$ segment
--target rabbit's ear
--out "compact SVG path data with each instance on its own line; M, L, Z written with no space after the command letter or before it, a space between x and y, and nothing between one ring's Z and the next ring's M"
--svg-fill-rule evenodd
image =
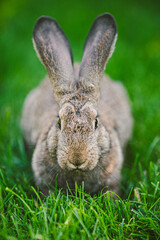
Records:
M117 38L117 30L116 23L113 17L109 14L106 13L96 18L94 22L86 39L82 61L80 68L79 77L80 83L81 81L82 90L92 95L92 97L96 100L98 100L99 93L99 89L100 81L103 76L103 73L105 69L106 64L108 60L111 56L114 50L115 43Z
M33 43L38 56L45 67L49 75L50 80L54 90L56 99L58 104L64 95L70 92L72 83L74 81L73 66L73 61L71 49L68 40L63 31L58 24L53 18L47 17L42 17L37 20L33 32Z

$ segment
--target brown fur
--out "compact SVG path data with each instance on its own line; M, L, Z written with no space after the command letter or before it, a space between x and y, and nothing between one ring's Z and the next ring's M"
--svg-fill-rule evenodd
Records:
M46 193L47 189L46 185L55 186L55 180L59 188L67 189L67 184L73 189L76 181L79 186L84 182L85 190L93 194L106 187L116 192L119 190L120 176L120 172L123 161L123 150L131 134L132 128L132 119L128 102L128 98L122 85L118 82L114 82L106 76L102 77L102 71L111 54L113 49L116 36L115 23L110 15L104 14L95 20L86 42L81 66L76 64L72 70L70 65L68 74L67 69L69 62L61 72L62 65L66 63L60 60L62 54L55 43L61 37L65 43L66 37L62 35L55 20L45 18L38 21L34 31L34 35L35 46L42 61L48 71L50 80L47 78L35 89L28 96L24 105L22 120L22 126L25 138L29 145L34 145L35 149L32 161L32 166L36 182L40 187L42 191ZM49 21L49 43L45 44L41 29L45 28L47 21ZM58 73L54 70L55 64L48 62L48 58L53 54L53 58L57 64ZM67 59L69 54L68 49L68 45L63 45L63 50L67 52ZM39 42L39 34L41 40L45 46L45 52ZM50 26L57 32L57 35L52 33ZM99 28L101 29L101 36L97 35ZM93 35L96 40L92 47ZM56 46L56 54L54 59L54 47ZM99 89L101 79L101 89L99 98ZM65 75L67 79L64 86ZM54 90L54 96L52 92L52 86ZM47 62L45 55L47 51ZM106 28L102 28L106 23ZM104 47L107 50L103 51Z

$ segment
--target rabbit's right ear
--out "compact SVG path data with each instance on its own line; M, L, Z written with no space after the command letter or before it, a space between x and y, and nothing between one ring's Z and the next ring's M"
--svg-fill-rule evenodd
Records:
M79 74L79 78L81 85L82 91L83 91L89 94L97 101L98 99L99 93L100 81L103 76L103 73L105 69L106 64L111 55L112 55L117 37L117 30L116 23L112 15L106 13L96 18L94 22L86 39L82 61L80 68Z
M73 62L71 49L68 40L63 31L58 24L54 18L48 17L42 17L37 20L33 32L33 43L38 56L45 67L49 75L50 80L53 87L56 99L58 104L64 95L70 92L72 83L74 81L73 66Z

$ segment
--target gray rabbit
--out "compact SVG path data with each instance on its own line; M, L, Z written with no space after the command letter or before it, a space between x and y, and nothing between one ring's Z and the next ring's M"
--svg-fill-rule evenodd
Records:
M66 189L68 185L71 189L75 187L75 182L80 185L84 182L85 191L94 194L103 189L108 190L112 190L118 194L121 174L121 169L123 161L123 151L126 144L131 135L133 122L126 92L121 83L112 81L108 76L104 75L105 66L113 52L117 36L117 29L115 20L110 14L106 13L96 18L90 30L85 42L83 55L81 64L73 64L72 52L67 38L55 19L48 17L42 17L38 19L35 25L33 33L33 43L38 56L48 73L48 77L42 81L38 87L30 92L25 101L21 123L25 139L28 145L35 145L32 161L32 166L36 183L40 187L41 191L47 194L49 186L55 187L55 180L59 188Z

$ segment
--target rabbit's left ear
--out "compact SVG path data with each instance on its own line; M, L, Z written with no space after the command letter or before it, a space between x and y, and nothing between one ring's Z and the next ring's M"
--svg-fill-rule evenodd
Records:
M82 61L80 68L79 77L80 83L81 81L82 91L83 91L92 95L92 97L96 100L98 100L99 93L99 89L100 81L103 76L103 74L107 62L111 56L114 50L115 43L117 38L117 30L116 23L112 15L106 13L102 15L101 15L97 18L95 20L86 39Z
M73 59L71 50L69 42L66 36L61 28L56 21L56 20L50 17L42 17L37 20L33 32L33 40L34 46L39 57L41 61L45 67L48 72L49 77L54 90L55 96L58 104L61 100L66 94L68 94L71 90L72 84L74 80L73 63Z

